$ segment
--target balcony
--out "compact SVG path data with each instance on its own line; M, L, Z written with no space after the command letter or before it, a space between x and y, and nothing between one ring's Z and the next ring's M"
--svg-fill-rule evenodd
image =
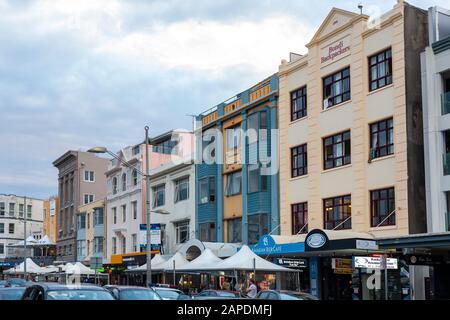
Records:
M450 113L450 92L445 92L447 93L443 93L441 97L442 105L442 115L446 115L446 114Z
M450 153L444 153L443 156L443 165L444 175L450 175Z

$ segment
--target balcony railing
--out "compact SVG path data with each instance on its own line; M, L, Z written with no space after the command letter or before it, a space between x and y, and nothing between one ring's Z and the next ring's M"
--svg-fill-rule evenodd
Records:
M445 92L447 93L443 93L441 97L442 105L442 115L446 115L446 114L450 113L450 92Z
M444 153L443 156L443 167L444 175L450 175L450 153Z

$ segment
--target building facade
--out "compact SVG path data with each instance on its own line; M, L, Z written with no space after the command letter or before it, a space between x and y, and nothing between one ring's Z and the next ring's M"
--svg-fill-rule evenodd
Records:
M102 262L106 257L106 249L105 242L107 238L106 231L106 213L105 200L101 199L91 203L80 206L77 215L77 261L83 262L85 264L89 265L92 257L102 258Z
M56 243L57 239L58 228L58 224L59 202L58 197L51 197L51 198L44 200L44 211L43 234L47 235L52 242Z
M423 145L420 56L428 41L427 12L399 0L393 9L370 21L368 16L333 8L307 46L308 51L306 55L291 54L290 61L283 60L279 70L280 201L281 234L297 240L301 245L296 255L309 257L303 282L312 294L325 299L383 299L384 283L374 294L365 285L369 272L366 268L359 274L352 266L352 258L366 248L377 254L376 238L421 233L427 231ZM403 265L395 271L395 281L389 283L389 287L405 289L400 291L390 290L389 299L409 298L410 288L402 288L404 274L399 271L408 267ZM300 251L311 251L306 255Z
M196 165L196 204L197 238L202 241L255 244L263 234L271 232L279 233L278 186L278 156L275 130L278 124L278 77L273 75L247 90L203 113L197 117L198 127L196 131L197 140Z
M36 240L42 239L43 233L43 221L44 201L39 199L13 195L0 194L0 262L6 262L12 258L21 258L23 254L22 248L8 247L13 245L31 236ZM25 213L26 215L26 234L24 237L24 233Z
M117 154L120 160L112 159L106 172L108 193L106 197L107 223L106 264L121 265L125 267L133 265L142 265L145 261L146 255L144 239L141 239L141 230L146 226L146 182L141 173L146 174L145 158L146 147L144 143L138 145L126 147ZM174 130L150 139L149 146L149 167L151 171L183 158L191 152L192 134L181 130Z
M109 164L107 159L98 157L92 153L77 151L68 151L52 163L58 170L58 195L59 203L57 245L57 259L68 262L75 262L77 250L76 245L76 216L80 205L87 204L106 197L106 180L105 173Z

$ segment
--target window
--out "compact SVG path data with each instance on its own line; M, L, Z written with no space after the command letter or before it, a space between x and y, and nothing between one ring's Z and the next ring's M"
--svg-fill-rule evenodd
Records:
M175 197L174 202L176 203L180 201L187 200L189 196L189 178L184 178L175 181Z
M324 168L325 170L346 165L351 163L351 150L350 131L346 131L346 132L334 135L323 139L324 161Z
M86 257L85 256L85 247L86 245L85 240L78 240L77 243L77 255L78 259Z
M90 194L85 194L84 197L84 204L88 204L94 202L94 195Z
M90 247L91 243L90 240L87 240L86 251L86 255L89 256L90 254Z
M242 175L241 171L237 171L239 172L234 172L227 175L226 194L226 196L232 196L236 195L241 194L242 186Z
M95 208L93 216L94 220L93 222L94 226L101 225L103 225L103 209L101 208Z
M140 152L140 145L136 145L138 146L134 146L132 149L132 152L133 156L138 155Z
M242 242L242 218L237 218L235 219L231 219L227 221L228 231L228 242L231 243L238 243Z
M136 169L135 168L132 172L132 174L133 186L137 186L138 184L138 173Z
M295 121L296 120L307 116L307 95L306 86L292 92L291 93L291 121Z
M213 177L206 177L208 178L203 178L199 180L199 194L200 204L204 204L210 202L214 202L215 200L215 178Z
M87 227L89 230L90 226L90 213L87 214L87 220L86 218L87 223Z
M253 112L248 116L247 125L248 145L253 144L259 142L260 145L266 143L267 139L267 111L260 111L258 112ZM240 129L237 134L239 134L238 140L240 138ZM230 138L232 138L231 133L230 134ZM240 140L236 142L240 143ZM240 144L237 145L240 146Z
M132 252L137 252L137 234L132 234Z
M291 204L292 220L292 233L295 234L304 233L308 233L307 225L308 223L308 206L307 202L303 203Z
M324 208L324 229L331 230L336 230L351 229L351 195L341 196L333 198L325 199L323 200Z
M94 237L94 254L104 253L103 252L103 237ZM114 237L113 239L115 239Z
M259 192L267 191L267 175L262 175L258 164L252 164L248 165L248 193Z
M23 217L24 215L24 204L19 204L19 217Z
M133 218L135 221L137 218L137 201L134 201L130 204L132 204L132 208Z
M0 243L0 254L4 254L4 244L2 243Z
M116 194L118 190L117 191L118 187L118 181L117 177L114 177L112 181L112 184L113 194Z
M216 242L216 234L215 223L213 222L206 222L208 223L203 223L199 224L199 233L200 241L209 242Z
M177 153L177 149L178 141L174 141L169 139L158 143L154 145L153 145L152 149L154 153L168 154Z
M305 144L292 148L291 149L291 177L294 178L300 176L306 175L307 173L307 144Z
M349 67L342 70L323 79L323 96L324 102L323 109L325 110L333 106L344 102L350 100L350 69Z
M127 214L126 209L127 209L126 205L122 205L121 207L122 211L122 221L125 222L126 222L126 216Z
M84 181L89 182L93 182L95 181L94 176L94 171L90 171L86 170L84 172Z
M116 224L117 222L117 209L115 206L113 209L112 207L113 217L113 224Z
M189 234L190 230L189 225L189 220L188 220L180 222L176 223L175 222L176 239L176 243L179 244L187 242L189 239Z
M9 226L9 234L14 234L15 225L12 223L10 223Z
M116 237L112 237L112 252L113 254L117 254L117 239Z
M388 85L392 83L392 52L390 48L386 50L373 56L369 57L369 91L373 91Z
M4 223L0 223L0 234L3 234L4 232Z
M264 235L269 233L268 216L267 214L263 213L261 214L257 214L249 215L248 218L248 240L249 244L255 244L258 242L259 238L263 236Z
M126 182L127 177L126 173L123 173L122 176L122 191L126 191L127 181Z
M86 225L86 215L84 213L77 215L77 230L85 229Z
M0 216L4 216L5 214L5 202L0 202Z
M9 216L14 216L15 212L15 203L9 203Z
M27 218L31 218L32 216L32 205L27 205Z
M122 240L122 253L126 253L127 252L126 249L126 237L123 237Z
M227 128L226 130L227 144L227 150L230 151L241 148L241 127L242 126L238 125L231 128Z
M155 187L153 187L153 208L154 208L166 205L165 204L165 184L162 184Z
M396 224L395 209L395 193L394 188L390 188L386 189L383 189L371 191L371 227L375 227L392 226Z
M373 159L393 154L394 152L394 144L393 123L393 119L391 118L389 119L383 120L376 123L370 125L370 159Z

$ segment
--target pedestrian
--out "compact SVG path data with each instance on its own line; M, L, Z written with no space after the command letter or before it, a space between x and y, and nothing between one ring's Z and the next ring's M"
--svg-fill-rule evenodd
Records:
M257 292L257 286L255 285L255 281L252 279L249 280L249 285L247 289L246 288L246 293L248 297L252 299L256 298Z
M230 283L226 278L222 286L222 289L226 291L230 291L231 289L231 285Z

